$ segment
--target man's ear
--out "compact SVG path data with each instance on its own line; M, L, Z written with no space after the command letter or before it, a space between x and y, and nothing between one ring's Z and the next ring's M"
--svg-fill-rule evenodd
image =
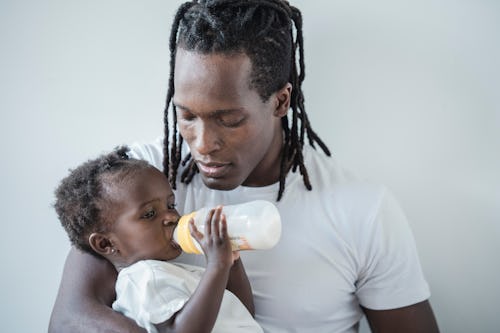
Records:
M116 250L107 235L100 233L92 233L89 237L89 244L94 251L99 254L103 256L111 255L111 254L115 253Z
M283 117L287 114L290 107L292 88L292 87L291 83L287 82L280 90L275 93L275 100L276 102L275 107L274 116L279 117Z

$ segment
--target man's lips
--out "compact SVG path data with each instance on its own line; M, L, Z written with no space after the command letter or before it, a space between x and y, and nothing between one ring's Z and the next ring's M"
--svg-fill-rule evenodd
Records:
M222 176L228 171L230 164L231 163L211 162L205 162L199 161L197 160L196 162L199 170L206 176L212 178L218 178Z

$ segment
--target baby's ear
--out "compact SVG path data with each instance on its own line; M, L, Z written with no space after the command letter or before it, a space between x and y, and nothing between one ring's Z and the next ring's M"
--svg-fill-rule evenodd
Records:
M107 256L113 254L116 250L107 235L100 233L92 233L89 237L89 244L94 251L99 254L103 256Z

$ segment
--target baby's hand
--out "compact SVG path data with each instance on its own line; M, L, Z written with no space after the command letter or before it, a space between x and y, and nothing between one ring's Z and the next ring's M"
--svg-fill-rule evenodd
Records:
M190 230L191 234L201 246L205 255L207 262L207 268L210 266L214 266L218 268L227 268L231 266L235 260L239 259L239 252L236 251L232 252L231 243L227 231L227 225L226 216L222 212L222 206L218 206L214 209L211 209L207 215L204 229L205 235L198 231L192 219L190 221Z
M240 258L240 254L239 251L232 251L232 253L233 263Z

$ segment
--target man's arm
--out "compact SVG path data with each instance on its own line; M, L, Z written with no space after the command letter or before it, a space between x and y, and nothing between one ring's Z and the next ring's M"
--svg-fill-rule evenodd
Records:
M438 325L429 302L428 301L424 301L410 306L388 310L371 310L363 307L363 309L372 332L375 333L397 333L401 332L410 333L439 333Z
M72 248L69 253L65 263L63 274L58 293L50 320L48 332L53 333L73 332L77 333L96 332L116 332L145 333L146 331L138 326L134 321L112 310L111 305L115 297L115 285L117 273L113 266L107 261Z

